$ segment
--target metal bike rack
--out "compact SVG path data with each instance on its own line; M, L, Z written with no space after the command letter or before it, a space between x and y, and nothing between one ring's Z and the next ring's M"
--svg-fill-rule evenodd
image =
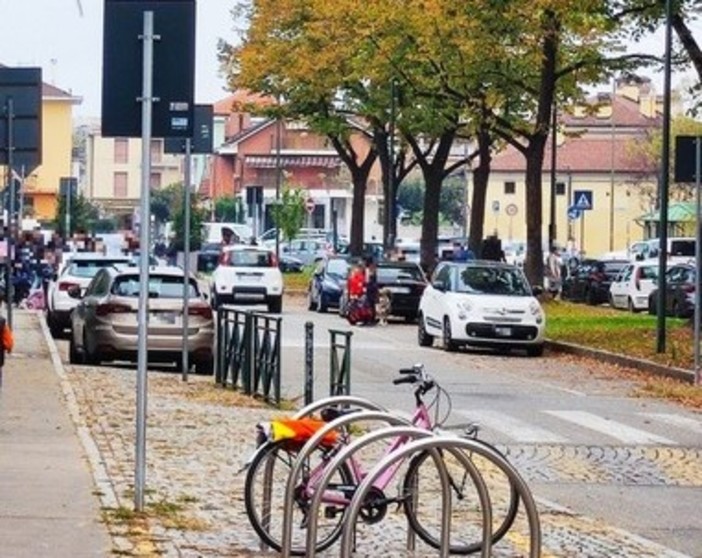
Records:
M307 556L315 556L318 513L323 493L330 481L332 476L343 462L347 460L351 455L363 447L381 439L400 436L410 438L433 438L437 435L428 430L412 426L401 425L387 427L367 434L343 448L340 452L327 466L310 503L308 514L307 549ZM450 484L444 463L437 449L428 449L437 468L442 488L442 527L440 552L442 557L449 555L450 544L451 498ZM491 540L491 504L489 498L488 490L482 477L468 457L459 452L459 458L468 471L477 488L483 511L483 536ZM409 533L414 534L410 528L408 532L408 545L410 550L414 550L414 536L410 537ZM397 452L403 445L380 461L384 461L390 456ZM483 556L489 556L489 546L486 554L484 549ZM355 493L351 505L357 500ZM394 462L387 466L393 466Z
M387 412L375 410L364 410L347 415L343 415L323 426L312 435L299 452L289 474L285 490L283 522L281 541L281 557L289 558L291 554L292 538L292 516L294 499L295 483L301 472L305 460L328 433L335 430L344 425L363 420L382 420L391 424L409 426L411 422L407 420ZM309 557L310 549L306 549Z
M299 410L294 414L292 418L299 419L310 415L316 411L325 408L337 405L354 405L358 407L371 410L386 411L383 407L374 403L367 399L348 395L341 395L328 397L315 401Z
M526 483L512 465L503 457L485 445L476 443L471 439L448 436L432 436L409 442L379 461L363 480L357 489L347 512L348 516L343 527L341 542L341 558L347 558L351 556L353 544L353 533L360 509L367 493L375 481L386 468L413 453L433 448L438 449L459 450L463 449L479 455L496 465L509 479L516 489L525 506L530 532L530 558L539 558L541 554L541 533L539 516L533 497ZM489 556L492 539L491 525L484 525L483 556ZM461 451L453 453L466 465L463 459L470 459ZM442 554L444 551L444 536L445 526L442 526ZM441 513L446 513L445 505Z

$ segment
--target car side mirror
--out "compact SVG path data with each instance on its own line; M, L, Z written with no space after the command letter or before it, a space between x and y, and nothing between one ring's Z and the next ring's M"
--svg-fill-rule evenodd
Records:
M443 292L447 289L443 281L433 281L432 283L432 287L437 290Z
M67 289L67 293L70 298L76 299L80 299L81 297L81 291L80 286L76 285L73 285Z

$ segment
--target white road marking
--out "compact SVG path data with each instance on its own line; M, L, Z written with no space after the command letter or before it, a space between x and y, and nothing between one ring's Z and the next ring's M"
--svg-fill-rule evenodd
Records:
M677 445L676 442L664 437L660 436L604 418L594 414L582 411L543 411L546 413L564 420L601 433L616 439L626 444L652 444Z
M567 439L550 431L507 415L503 412L483 409L472 409L468 411L458 410L453 411L477 423L480 428L485 427L499 432L521 443L566 443Z
M697 434L702 434L702 422L694 419L673 414L659 413L641 413L643 416L652 417L667 424L687 430L691 431Z

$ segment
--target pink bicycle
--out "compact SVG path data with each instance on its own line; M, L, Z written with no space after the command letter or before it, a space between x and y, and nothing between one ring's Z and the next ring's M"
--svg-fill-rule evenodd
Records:
M377 480L365 500L360 512L361 522L374 525L384 519L390 506L396 505L403 510L410 528L426 543L434 548L440 548L441 532L441 489L435 464L428 451L413 456L403 468L402 464L387 469ZM257 434L260 445L250 462L245 480L244 495L247 516L256 533L267 546L280 552L282 548L281 542L284 489L291 470L305 439L287 439L273 440L259 430ZM449 452L442 452L442 459L447 470L452 491L452 525L460 526L451 534L450 553L463 555L479 552L482 548L482 509L478 495L470 475L461 461ZM328 548L341 536L345 513L367 469L353 456L341 465L322 496L323 514L318 518L316 550L320 552ZM295 489L291 555L306 555L306 532L309 504L327 465L351 437L351 432L344 431L335 439L330 439L317 446L304 464L302 475ZM415 408L411 420L413 426L430 430L440 429L452 409L450 395L427 374L422 364L400 371L400 377L394 379L393 384L409 383L414 385ZM478 465L490 486L493 512L492 544L498 542L511 528L519 509L519 495L508 478L483 462ZM355 412L359 410L328 407L321 411L323 421L330 421L344 413ZM392 439L385 450L385 456L409 441L406 437L399 436ZM477 427L470 424L464 434L476 440ZM394 479L398 489L392 496L387 493ZM424 397L431 392L435 395L430 404L425 404ZM440 414L441 400L447 402L446 413ZM397 478L402 468L405 475Z

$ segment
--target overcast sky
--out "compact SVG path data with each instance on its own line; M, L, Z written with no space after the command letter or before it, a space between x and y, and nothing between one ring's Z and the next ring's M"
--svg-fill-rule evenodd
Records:
M82 98L82 104L73 108L76 116L100 116L101 106L102 37L104 0L80 0L83 14L79 13L79 0L0 0L0 63L10 67L39 66L43 68L43 80ZM237 0L197 0L196 63L196 103L207 104L213 103L227 96L224 80L217 76L216 45L219 37L235 43L234 22L229 11ZM663 34L659 33L640 45L640 50L659 55L663 53ZM702 23L697 22L693 29L697 39L702 40ZM658 92L662 92L660 76L649 75L657 86ZM673 81L674 86L685 77L674 74ZM693 77L689 73L687 81Z

